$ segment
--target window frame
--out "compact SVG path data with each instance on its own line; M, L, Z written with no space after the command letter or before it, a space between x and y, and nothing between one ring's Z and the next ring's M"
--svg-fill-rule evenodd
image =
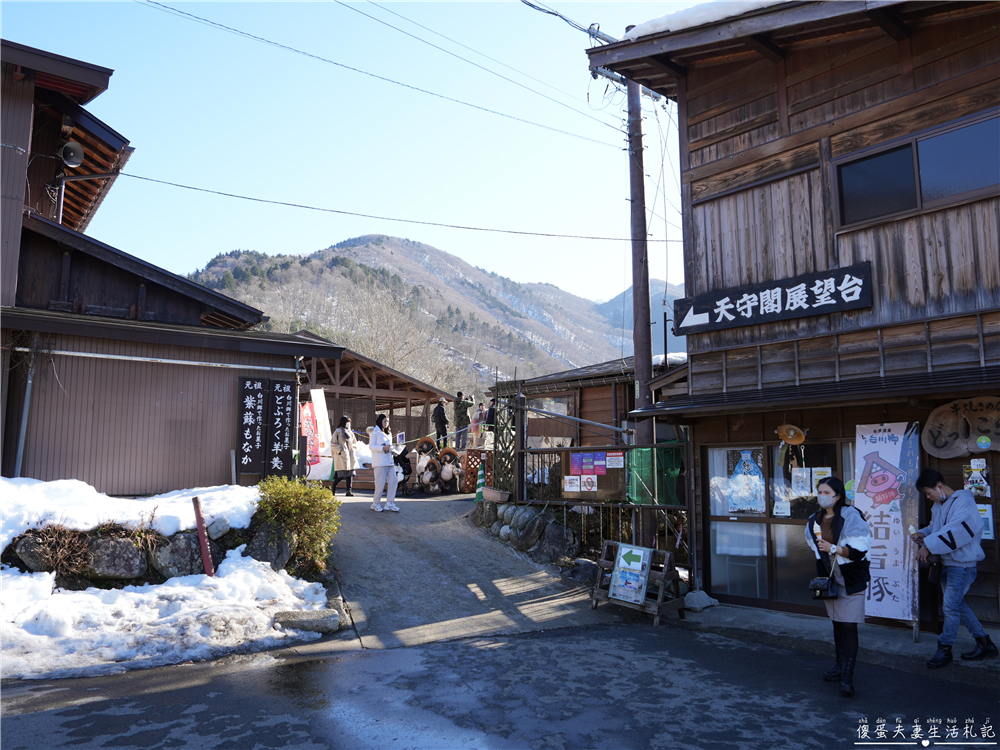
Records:
M832 192L835 228L837 234L855 231L951 206L974 201L987 196L1000 194L1000 184L974 190L932 201L923 201L920 173L918 142L1000 117L1000 107L995 107L937 126L929 128L830 160L831 175L834 183ZM840 170L843 166L889 151L897 149L907 144L911 151L915 188L916 207L851 223L842 223L841 181Z

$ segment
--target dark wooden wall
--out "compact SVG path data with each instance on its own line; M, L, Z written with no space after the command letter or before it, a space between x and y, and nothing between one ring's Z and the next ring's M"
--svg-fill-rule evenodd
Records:
M20 307L81 312L88 310L95 314L114 317L137 317L134 309L143 298L143 319L185 325L202 326L201 315L207 309L205 305L187 296L165 288L81 251L64 249L57 242L26 230L23 234L16 303ZM66 299L62 299L61 284L65 254L69 260ZM60 302L68 304L70 309L51 304Z
M712 446L734 446L753 447L779 444L774 431L781 423L789 422L808 430L808 442L854 441L858 424L919 421L923 425L932 410L949 399L936 399L915 403L904 401L875 406L870 405L848 406L838 408L800 409L766 413L741 413L691 420L693 440L699 448L695 453L695 489L696 527L704 566L708 567L709 542L710 538L704 500L706 477L700 449ZM996 541L983 541L986 558L978 564L978 577L968 597L969 604L983 622L1000 623L1000 544ZM963 466L973 458L937 459L921 451L921 467L937 469L945 476L946 483L954 489L963 488ZM992 501L995 524L1000 515L1000 502L996 478L1000 469L1000 452L990 451L974 457L986 459L993 479L994 495ZM924 500L920 518L923 524L929 523L931 502ZM803 585L812 573L803 571Z
M294 379L293 372L268 372L260 367L294 368L293 357L244 353L58 335L46 336L44 347L48 350L239 365L233 369L44 354L33 385L21 476L44 480L79 479L112 496L154 494L180 489L231 483L231 450L237 447L240 398L239 377ZM16 368L11 374L3 456L3 476L12 476L19 423L24 401L25 381Z
M0 256L0 304L13 307L16 289L21 227L21 216L24 206L25 176L30 154L34 85L34 71L25 71L23 80L14 82L15 65L3 63L0 78L2 109L0 113L0 130L3 134L3 143L23 149L3 147L0 162L2 166L2 214L0 218L0 232L2 236L2 252Z
M892 348L907 349L928 321L934 367L966 366L939 339L978 337L976 313L1000 311L1000 199L992 197L852 231L838 232L835 227L831 159L1000 105L1000 4L950 6L943 3L906 18L911 36L897 42L877 28L841 42L832 31L828 39L787 48L783 61L734 59L690 68L680 88L687 294L693 295L871 261L876 304L870 309L687 336L695 392L722 390L723 349L748 368L726 385L758 387L757 357L765 367L793 358L787 347L769 347L770 343L868 329L856 338L818 338L809 347L819 369L834 365L821 351L845 345L858 366L844 370L844 377L860 377L872 373L872 341L881 327L884 340L899 338ZM988 332L989 364L997 364L996 316L985 316ZM780 366L773 382L795 382L790 368ZM936 319L965 313L970 316L948 323Z

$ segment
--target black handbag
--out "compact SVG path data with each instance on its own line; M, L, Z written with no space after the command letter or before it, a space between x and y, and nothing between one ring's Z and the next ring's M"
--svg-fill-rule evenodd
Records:
M836 599L839 595L839 587L833 575L833 571L838 564L835 557L833 563L830 575L825 577L817 577L812 579L809 584L809 589L812 599L819 600Z
M940 555L932 553L928 555L928 575L927 579L930 584L934 584L939 583L942 564Z

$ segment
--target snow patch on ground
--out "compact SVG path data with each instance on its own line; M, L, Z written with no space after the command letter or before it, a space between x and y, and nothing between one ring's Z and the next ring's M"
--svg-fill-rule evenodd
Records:
M241 556L242 547L230 551L213 578L203 574L173 578L161 585L126 586L118 590L90 589L72 592L56 587L54 573L24 573L5 565L0 570L1 677L41 679L104 674L258 651L291 642L319 638L317 633L285 630L273 623L277 611L324 608L327 594L321 584L303 582L258 561ZM2 548L15 537L45 520L83 531L109 520L132 526L148 520L151 510L157 508L153 526L166 535L196 528L191 497L200 496L207 521L224 516L233 528L247 527L257 503L256 488L229 486L183 490L143 499L109 498L83 482L68 480L45 482L28 479L3 479L0 483Z

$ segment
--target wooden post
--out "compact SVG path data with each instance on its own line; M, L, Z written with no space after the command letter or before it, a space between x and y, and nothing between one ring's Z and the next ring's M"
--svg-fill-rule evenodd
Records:
M649 381L652 375L652 367L648 264L647 253L647 231L645 213L640 87L636 82L629 80L627 85L628 107L629 170L630 176L633 300L633 332L636 387L636 409L652 405ZM636 423L636 443L648 445L653 443L652 424L648 419Z
M207 533L205 524L201 509L200 498L196 496L192 499L196 521L198 535L200 543L204 568L206 575L214 578L214 565L211 556Z
M647 245L647 231L645 211L642 132L641 87L634 80L627 82L629 174L630 178L633 299L633 335L637 409L652 405L651 389L649 385L652 375L651 331ZM642 546L652 547L655 533L655 510L645 508L642 512L641 539L638 543ZM635 420L635 438L638 445L652 445L654 441L653 424L650 419Z

